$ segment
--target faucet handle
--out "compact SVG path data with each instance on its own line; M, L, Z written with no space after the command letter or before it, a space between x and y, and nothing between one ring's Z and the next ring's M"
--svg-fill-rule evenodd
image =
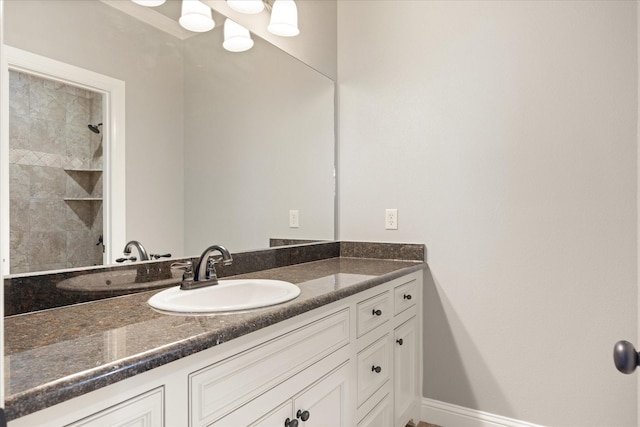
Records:
M210 280L217 279L217 274L215 268L215 264L217 264L218 260L213 257L209 257L207 261L207 263L205 279Z
M185 262L176 262L171 264L171 269L180 269L184 270L182 278L182 285L187 286L194 281L194 276L193 265L191 261L187 261Z

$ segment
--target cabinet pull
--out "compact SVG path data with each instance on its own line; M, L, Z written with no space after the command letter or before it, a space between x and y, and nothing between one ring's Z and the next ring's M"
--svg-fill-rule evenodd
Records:
M380 373L382 369L380 368L382 367L378 366L373 365L372 368L372 372L379 373Z
M410 294L404 294L403 298L407 300L411 300L412 299L412 295Z
M372 315L376 316L380 316L382 315L382 311L379 309L373 309L372 311Z
M298 420L296 419L290 420L292 419L287 418L285 421L284 426L287 427L298 427Z
M403 339L401 338L399 339L397 339L396 341L401 347L403 344Z
M306 411L298 410L296 414L296 417L300 419L304 422L305 422L310 418L310 414L309 411Z

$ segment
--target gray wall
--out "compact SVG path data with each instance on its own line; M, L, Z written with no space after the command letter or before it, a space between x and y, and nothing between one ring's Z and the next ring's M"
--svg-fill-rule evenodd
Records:
M268 247L270 237L333 240L334 234L334 82L256 36L252 50L240 53L230 53L221 48L222 31L213 31L185 41L185 141L189 141L185 148L185 252L194 255L213 243L223 244L233 251ZM289 209L299 210L300 228L289 228Z
M595 1L439 2L441 1L393 1L338 1L338 36L340 220L340 239L426 242L431 273L426 283L424 393L429 398L538 424L564 426L636 426L636 376L622 376L612 367L612 345L619 339L637 339L637 176L636 137L638 92L636 2ZM399 231L384 231L384 208L398 208Z
M142 241L150 252L159 253L171 252L179 254L183 253L183 191L184 185L182 112L183 108L183 60L179 40L125 15L98 1L21 1L5 1L5 42L9 45L122 80L126 82L126 218L127 238Z

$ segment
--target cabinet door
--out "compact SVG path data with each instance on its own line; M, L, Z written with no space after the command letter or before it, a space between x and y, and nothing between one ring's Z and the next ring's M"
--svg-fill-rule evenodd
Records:
M392 426L392 421L393 415L392 411L391 398L388 393L373 409L371 412L366 415L358 425L358 427L387 427Z
M387 382L390 376L391 362L391 348L389 344L389 340L390 334L386 334L368 347L361 351L357 357L357 380L358 384L357 395L357 403L359 407Z
M416 317L413 317L395 329L394 337L394 402L395 426L405 426L411 418L411 413L418 401L420 395L418 376L418 342Z
M293 402L290 400L288 400L270 412L262 418L256 422L249 425L249 427L282 427L286 424L286 420L289 419L289 420L294 419L293 414Z
M345 364L313 385L298 396L294 398L294 415L300 422L300 427L351 427L348 399L349 394L348 385L348 370L349 364Z

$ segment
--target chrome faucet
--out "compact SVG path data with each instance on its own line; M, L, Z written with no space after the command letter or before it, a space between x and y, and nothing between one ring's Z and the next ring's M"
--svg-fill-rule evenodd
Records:
M131 255L131 248L132 246L137 248L139 254L140 260L140 261L144 261L149 260L149 256L146 250L142 244L139 241L133 240L127 243L124 249L123 254L127 256Z
M171 268L183 269L184 273L180 288L184 290L196 289L201 287L217 285L218 281L215 265L218 261L211 255L217 251L221 253L223 265L231 265L233 262L231 255L225 247L217 245L212 245L205 250L200 257L194 272L192 263L190 261L171 264Z
M194 281L212 281L212 285L217 284L217 274L215 268L215 264L218 262L211 256L216 250L222 254L222 259L223 265L231 265L233 262L231 255L225 247L217 245L212 245L205 250L202 254L195 269L194 276Z

